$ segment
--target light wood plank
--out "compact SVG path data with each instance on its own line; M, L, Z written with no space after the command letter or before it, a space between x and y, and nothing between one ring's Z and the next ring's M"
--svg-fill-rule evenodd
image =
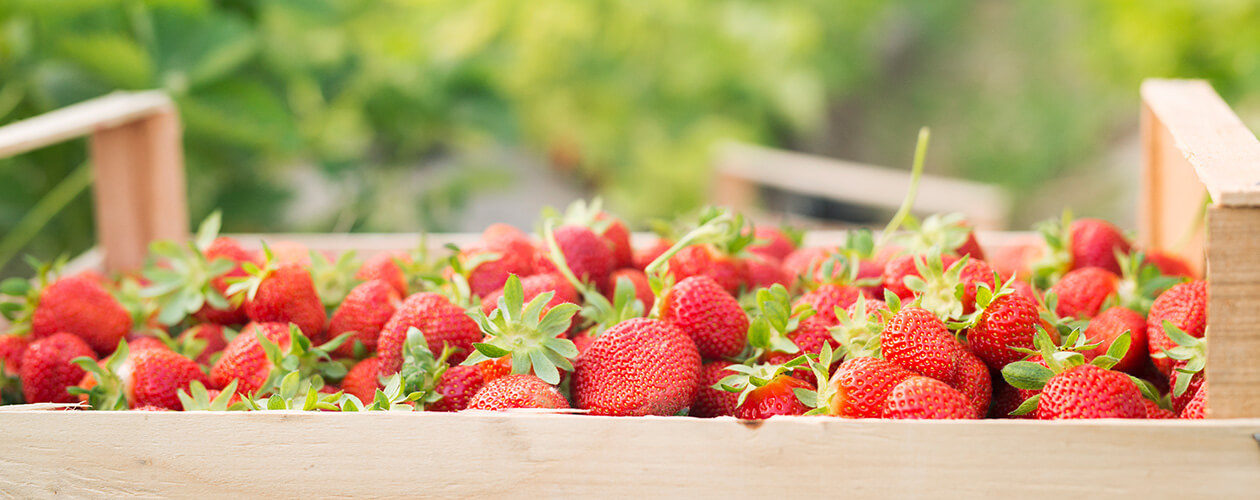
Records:
M623 418L536 414L310 413L140 413L31 411L0 414L7 438L0 443L0 494L19 497L78 496L255 496L293 498L340 496L573 497L737 496L952 497L1000 496L1050 498L1081 495L1170 498L1181 494L1202 497L1242 497L1260 491L1260 451L1252 435L1260 430L1260 421L951 422L847 421L833 418L777 417L763 423L671 417Z
M1207 278L1210 285L1209 297L1208 362L1206 371L1209 383L1209 415L1213 418L1260 418L1260 345L1260 256L1260 208L1213 207L1209 211L1209 242Z
M1185 257L1200 275L1204 266L1204 228L1202 207L1207 193L1194 168L1167 129L1147 104L1143 104L1141 126L1142 148L1142 165L1140 182L1138 215L1139 225L1139 242L1144 248L1178 252Z
M117 93L70 106L35 117L0 127L0 159L90 134L98 129L113 128L162 111L172 105L170 98L160 91Z
M1260 206L1260 142L1206 81L1198 80L1165 80L1151 79L1142 83L1141 94L1143 101L1162 125L1167 128L1176 146L1198 173L1198 177L1211 193L1215 203L1225 206Z

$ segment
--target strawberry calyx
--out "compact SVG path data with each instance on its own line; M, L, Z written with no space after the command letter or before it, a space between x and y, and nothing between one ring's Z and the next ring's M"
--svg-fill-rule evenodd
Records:
M265 399L243 398L240 403L234 405L228 409L259 410L300 410L304 411L327 410L339 410L337 403L343 398L344 394L340 392L330 394L319 391L323 386L323 381L318 376L311 378L303 377L299 371L290 371L281 378L269 397Z
M332 310L342 303L351 290L361 282L355 277L361 264L355 251L351 250L340 254L335 261L329 259L324 253L310 250L311 262L310 271L317 293L326 309Z
M965 307L963 301L965 285L960 276L969 261L969 257L963 256L947 268L943 265L943 253L938 252L913 260L920 276L910 275L905 277L904 282L908 288L916 294L911 304L932 312L947 323L960 320L963 316Z
M253 301L261 285L276 269L276 261L273 253L267 243L262 242L264 261L261 267L252 262L245 262L241 264L243 270L248 274L244 277L234 277L226 279L229 284L225 294L233 306L239 306L246 301Z
M723 254L733 256L740 255L746 247L755 241L751 228L743 215L715 207L707 207L701 215L697 226L676 240L672 246L646 266L645 271L650 280L667 273L669 260L681 250L692 245L710 245Z
M444 345L442 352L437 356L431 351L423 334L418 328L410 327L407 332L406 339L403 346L403 364L398 374L399 380L397 388L392 388L392 377L385 377L380 380L386 389L383 393L378 389L373 402L368 406L375 405L377 409L393 409L395 404L412 404L416 409L423 410L425 405L433 404L442 398L441 394L436 392L436 388L449 366L447 361L456 348L448 344Z
M957 332L963 332L975 326L983 315L998 298L1012 294L1015 290L1012 285L1017 278L1013 276L1005 282L1000 281L999 276L995 273L992 285L988 283L978 283L975 288L975 300L973 312L962 316L956 320L945 322L950 330Z
M289 323L289 345L287 351L266 337L263 331L259 330L256 335L268 359L273 367L266 380L255 394L245 399L256 399L260 395L271 393L280 394L282 399L290 400L295 389L284 384L301 383L316 391L324 386L324 379L338 379L346 375L347 369L343 364L333 361L332 353L343 343L353 336L353 332L344 333L323 344L315 346L309 338L303 334L297 325ZM298 382L288 382L291 378Z
M104 411L116 411L127 410L129 406L124 382L121 375L128 360L130 350L124 338L110 356L100 361L84 356L77 357L71 361L92 376L97 384L89 389L77 386L66 389L72 394L86 396L87 402L92 409Z
M232 271L238 263L226 258L208 259L204 253L218 235L221 223L221 214L216 210L201 223L195 236L191 241L183 244L168 240L156 241L150 245L150 252L159 259L151 262L142 270L142 275L149 283L136 295L142 299L156 300L158 313L157 318L159 323L169 326L178 324L207 305L217 309L227 309L231 307L228 298L213 286L214 280ZM149 318L147 314L134 324L146 324ZM132 309L134 316L145 312ZM123 300L124 304L136 302Z
M562 335L571 327L573 315L580 309L576 304L562 303L543 311L554 295L552 291L541 293L525 304L524 293L519 278L512 274L506 283L496 309L488 316L479 310L473 310L468 313L478 324L487 337L486 341L472 344L475 350L462 364L471 365L511 355L513 373L524 374L533 373L541 379L551 384L558 384L560 380L559 370L573 371L572 360L577 357L578 351L573 342Z
M932 214L920 222L912 216L907 217L905 223L908 231L896 237L895 241L913 253L920 254L951 253L966 243L971 234L972 230L966 223L966 216L960 213Z
M1073 219L1072 212L1066 208L1059 218L1047 220L1037 224L1036 230L1041 236L1045 244L1046 250L1045 254L1031 265L1031 279L1033 284L1040 289L1048 289L1070 270L1073 259L1071 251L1071 233L1070 229Z
M713 385L713 389L739 393L736 407L742 405L750 393L761 387L768 385L779 376L788 374L807 363L807 356L800 356L781 364L768 363L750 364L737 364L731 365L725 368L736 373L726 376Z
M824 344L817 355L809 354L804 355L806 365L812 373L818 383L813 391L802 388L795 388L794 392L801 403L810 408L804 415L826 415L831 414L830 406L836 395L835 384L831 383L832 379L836 374L831 374L831 367L837 361L844 356L842 348L833 349L828 345Z
M52 261L44 262L30 256L25 256L26 263L35 271L35 280L30 280L14 277L0 281L0 313L10 324L6 334L25 335L29 333L34 312L38 306L42 290L52 283L61 272L68 260L67 256L61 256Z
M796 331L802 321L816 313L811 306L802 302L793 308L787 288L780 284L776 284L771 287L758 290L755 297L756 302L753 310L748 332L748 358L755 359L768 352L780 352L790 354L799 352L799 347L788 337L789 333Z
M1073 368L1087 364L1082 351L1092 350L1099 344L1085 344L1083 330L1076 329L1065 339L1062 346L1056 345L1045 330L1039 326L1033 340L1035 352L1032 356L1040 356L1041 363L1026 360L1013 362L1002 368L1001 373L1004 379L1012 386L1018 389L1040 391L1052 377ZM1087 363L1108 370L1122 359L1129 349L1131 341L1130 333L1126 331L1114 339L1105 354ZM1040 394L1027 398L1011 415L1023 415L1035 410L1040 399ZM1130 376L1145 396L1152 392L1158 401L1158 392L1146 381ZM1029 351L1024 349L1015 349L1022 352Z
M236 395L238 380L233 380L211 399L209 392L201 381L192 380L187 391L182 388L178 390L177 395L184 411L226 411L243 409L243 405L233 405L233 399Z
M375 411L418 411L423 409L421 401L434 394L421 391L406 392L401 374L394 374L382 379L383 387L376 390L372 399L365 403L353 395L344 394L341 400L337 403L337 407L344 412ZM438 394L434 401L441 398Z
M1121 269L1121 278L1117 285L1116 297L1119 305L1146 316L1156 297L1164 291L1179 283L1186 281L1184 277L1164 275L1156 265L1147 262L1144 252L1137 251L1127 254L1116 250L1115 255Z
M609 328L626 320L645 316L645 310L643 302L638 299L635 286L629 279L623 276L617 279L614 289L613 298L611 302L602 294L593 294L586 296L586 300L579 313L589 324L586 332L592 339L597 337Z
M545 208L543 212L544 219L556 222L560 225L573 225L586 227L596 234L601 234L612 225L614 219L599 216L603 213L603 200L599 197L595 197L589 203L582 199L576 200L569 205L562 214L549 207Z
M859 295L853 306L852 316L844 309L837 306L835 309L836 317L839 323L829 329L832 336L844 350L843 356L862 357L877 357L882 358L882 334L887 317L881 310L868 310L865 295Z
M1180 373L1171 391L1174 396L1181 396L1186 392L1193 378L1204 370L1206 363L1206 353L1207 339L1193 337L1168 320L1164 320L1162 326L1166 334L1177 346L1154 354L1152 357L1172 359L1178 361L1177 366L1173 369Z

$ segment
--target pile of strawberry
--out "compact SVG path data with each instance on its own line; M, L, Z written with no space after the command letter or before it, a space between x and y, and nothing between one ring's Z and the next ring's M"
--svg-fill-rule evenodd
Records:
M1181 259L1149 249L1138 251L1112 224L1096 219L1054 221L1043 226L1038 242L984 249L963 219L936 215L920 222L900 216L884 232L852 231L841 246L801 247L794 232L750 224L739 215L713 208L645 246L633 247L625 224L599 207L578 202L564 214L546 214L536 237L505 225L491 225L476 244L437 257L424 250L375 254L360 263L353 253L332 256L280 241L253 252L231 238L218 236L218 216L211 216L191 243L156 243L146 270L111 278L92 272L58 276L57 265L39 265L36 280L11 279L0 284L11 331L0 337L0 390L6 403L69 403L100 410L491 410L537 408L615 416L680 415L753 419L808 414L860 418L929 419L1021 418L1203 418L1206 387L1202 380L1207 287Z

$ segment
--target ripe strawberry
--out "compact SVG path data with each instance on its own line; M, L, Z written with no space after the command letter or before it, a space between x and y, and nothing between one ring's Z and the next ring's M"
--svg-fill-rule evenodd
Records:
M749 320L737 300L726 292L716 281L707 276L701 275L686 278L672 286L662 294L660 308L661 319L671 324L688 335L694 342L702 357L708 359L732 357L740 353L746 345Z
M1204 378L1201 372L1187 374L1174 369L1171 371L1170 382L1170 392L1172 409L1177 412L1181 412L1190 403L1204 383ZM1181 377L1189 377L1190 381L1186 385L1186 390L1179 394L1176 393L1176 388Z
M19 370L24 400L28 403L71 403L79 401L77 397L66 390L78 383L84 377L85 371L71 360L81 357L91 357L95 355L91 347L80 337L67 333L55 333L31 343L24 352Z
M1109 271L1114 274L1119 274L1121 270L1120 266L1115 256L1116 252L1127 254L1130 250L1130 244L1118 228L1108 222L1098 219L1083 218L1073 221L1070 227L1071 254L1072 260L1071 269L1075 270L1088 267L1098 267Z
M674 415L692 402L698 389L701 370L701 359L695 345L685 333L668 323L658 320L636 318L622 322L600 335L579 359L574 374L572 388L576 407L590 410L592 414L633 416L646 415Z
M289 327L283 323L262 323L254 322L246 325L241 331L224 349L221 356L211 369L209 381L213 388L222 388L234 381L238 382L237 391L242 394L253 394L263 388L274 367L258 338L260 333L283 350L289 349L291 341Z
M97 410L120 410L147 406L175 410L182 407L178 394L179 390L188 390L193 380L205 384L206 376L196 362L172 351L159 343L162 347L132 350L125 344L101 364L87 357L76 360L94 380L93 387L87 391L88 400Z
M793 286L793 277L783 270L779 263L761 255L753 254L744 260L747 276L747 281L750 289L766 288L778 284L787 287Z
M365 260L355 275L355 279L363 281L380 280L389 284L401 296L406 296L408 287L406 275L403 270L402 265L411 263L411 257L404 252L381 252Z
M1145 419L1173 419L1178 417L1177 414L1170 410L1162 407L1157 403L1143 397L1142 402L1145 409Z
M818 280L815 271L839 250L834 247L803 247L795 250L783 258L782 267L791 277L805 277L810 280Z
M532 375L524 374L514 374L485 383L468 402L467 409L496 411L513 408L548 408L555 409L570 408L568 402L555 387Z
M350 369L342 380L341 387L345 393L354 396L363 402L372 401L376 390L382 387L380 380L381 375L380 358L373 356L358 362Z
M668 260L668 266L669 272L676 280L681 281L693 276L707 276L715 281L730 294L737 294L742 286L748 282L747 266L744 261L731 256L722 254L719 250L710 245L691 245L680 250Z
M1023 282L1032 278L1032 264L1046 253L1045 245L1040 240L1028 241L1022 240L994 249L989 255L988 262L992 268L1005 278L1014 276Z
M587 227L572 225L566 225L555 229L553 233L556 244L563 255L567 264L573 273L579 280L601 286L615 267L613 250L607 243ZM546 252L541 252L537 261L536 268L539 273L556 272L556 267Z
M329 325L327 336L332 339L344 333L352 333L352 337L338 347L335 354L345 357L353 357L355 352L355 343L360 343L367 352L375 352L380 331L394 314L401 300L396 290L387 282L380 280L372 280L363 283L352 289L333 315Z
M213 240L209 246L202 251L207 262L213 262L219 259L225 259L235 264L227 272L214 278L211 283L215 290L221 295L226 296L226 292L229 286L228 280L232 278L242 278L249 275L242 266L246 262L258 265L262 264L256 253L244 249L236 239L221 236ZM228 303L227 307L216 308L207 302L194 316L201 321L226 325L243 323L249 321L241 306Z
M59 333L69 333L80 337L99 354L109 354L132 328L132 319L124 307L97 282L82 276L69 276L55 281L40 292L38 304L34 310L30 326L34 338L43 338Z
M893 419L973 419L977 418L975 409L967 397L944 382L929 377L913 376L897 384L890 392L883 409L883 417Z
M1057 296L1057 305L1054 310L1060 317L1074 317L1080 319L1093 318L1101 311L1105 302L1116 294L1119 277L1110 271L1096 267L1086 267L1073 270L1064 275L1061 280L1050 288L1049 292Z
M1121 307L1110 307L1090 320L1085 335L1088 343L1098 343L1098 347L1083 353L1088 361L1105 354L1115 339L1125 332L1130 333L1130 347L1127 353L1112 369L1139 376L1148 359L1147 325L1146 320L1139 314L1129 309Z
M828 327L836 326L839 322L836 312L837 308L844 310L850 307L860 296L864 295L862 290L852 286L825 283L815 289L804 294L796 301L796 305L807 304L811 306L816 313L814 317Z
M1205 419L1207 410L1206 399L1208 390L1206 384L1195 391L1193 397L1178 414L1178 418L1185 419Z
M753 229L753 234L758 241L746 248L749 252L767 257L780 262L797 249L797 241L782 229L771 226L758 226Z
M214 355L222 351L226 347L227 342L222 325L211 323L202 323L186 330L179 335L179 343L184 344L190 343L194 339L204 344L195 360L202 365L209 366Z
M12 334L0 335L0 404L20 404L22 401L20 381L18 377L23 355L29 344L28 336Z
M291 241L278 241L268 246L273 260L279 264L292 264L306 268L310 268L312 264L311 250L305 245L299 242Z
M1183 257L1158 250L1145 250L1145 262L1152 265L1156 266L1163 275L1180 277L1193 280L1198 278L1192 267Z
M907 369L948 383L953 379L959 351L962 347L941 321L932 312L916 307L907 307L894 314L885 324L881 341L884 358Z
M976 356L962 348L957 354L954 378L946 381L970 401L977 418L981 417L987 413L991 404L992 394L992 377L986 365Z
M512 246L494 249L474 247L461 251L460 258L467 273L467 279L471 292L475 295L484 297L502 288L510 275L527 276L533 274L536 249L529 241L510 242Z
M604 294L611 299L616 286L619 281L624 278L630 281L634 288L636 297L642 304L645 311L650 311L654 304L656 298L650 286L648 278L644 272L640 270L632 268L623 268L615 271L611 274Z
M563 303L579 304L578 292L565 278L555 273L547 273L521 277L520 282L523 289L523 299L527 302L542 294L550 292L554 294L547 303L547 309ZM503 296L504 290L500 289L485 296L481 302L481 311L488 316L497 307L499 299Z
M484 384L483 378L477 366L461 366L452 367L445 371L434 390L443 397L428 406L425 410L432 411L453 412L463 410L467 408L472 398Z
M157 349L171 351L170 347L160 339L153 337L141 336L129 341L129 349L133 352L150 349Z
M1164 327L1165 320L1194 338L1202 338L1206 332L1208 289L1207 282L1200 280L1175 285L1157 297L1152 305L1147 318L1147 334L1150 354L1157 368L1165 375L1169 375L1174 363L1172 359L1158 357L1157 354L1177 346L1166 333Z
M535 296L526 304L521 281L513 274L506 283L497 308L489 316L478 310L469 314L485 336L485 341L473 345L475 349L462 364L473 365L503 360L513 373L533 373L549 384L558 384L562 381L560 371L573 371L571 360L578 356L578 349L565 337L580 306L566 303L548 306L553 294L548 292Z
M608 243L613 252L614 268L620 268L633 266L634 257L630 241L630 232L623 221L600 210L595 216L598 225L604 225L603 229L597 234Z
M1006 288L989 302L983 291L977 305L979 311L966 335L970 349L992 369L999 370L1007 364L1022 359L1026 355L1011 348L1031 349L1033 345L1033 338L1040 323L1038 304Z
M1050 378L1042 390L1037 409L1038 418L1042 420L1109 418L1145 418L1146 412L1141 393L1136 385L1123 373L1111 371L1092 365L1083 365L1070 368Z
M866 357L849 358L841 363L835 374L829 382L833 394L828 403L828 414L848 418L880 418L883 414L885 402L894 387L916 374L898 365L880 358Z
M839 315L837 325L829 329L834 339L845 348L849 357L882 357L881 335L884 327L885 313L889 313L889 309L883 301L875 299L866 299L863 295Z
M647 266L663 254L672 247L673 243L667 239L658 238L650 245L634 250L633 265L636 269L645 270Z
M774 377L764 384L749 391L742 402L735 409L733 414L736 418L753 420L770 418L775 415L803 415L810 409L799 400L793 389L813 390L813 386L786 373L782 373Z
M378 340L377 354L382 358L382 373L389 374L397 372L402 365L402 346L409 328L416 327L422 332L428 345L440 352L447 344L457 350L450 355L450 363L455 364L462 362L473 350L472 343L481 341L483 335L476 322L466 314L464 310L442 295L429 292L420 292L407 297L381 331Z
M251 321L258 323L274 322L296 324L307 337L316 337L324 331L327 320L324 306L320 299L310 272L301 265L293 263L279 263L268 248L263 268L248 264L244 266L250 273L250 278L232 280L234 282L227 292L235 300L244 301L244 310Z
M493 223L486 227L481 234L481 241L488 248L496 250L501 250L514 248L518 248L520 243L526 244L532 247L534 243L529 236L519 229L508 224L502 223Z
M726 369L735 363L719 360L704 363L696 396L690 407L689 415L694 417L707 418L733 415L738 402L738 394L712 387L726 377L737 373Z

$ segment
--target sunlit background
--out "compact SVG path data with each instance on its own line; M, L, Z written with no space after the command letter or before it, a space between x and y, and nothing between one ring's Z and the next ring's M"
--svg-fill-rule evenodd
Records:
M12 122L116 90L163 89L176 98L184 124L190 203L194 220L221 206L227 232L476 230L497 219L528 227L538 208L596 195L640 229L648 220L697 208L713 197L716 157L731 140L906 170L917 130L925 124L934 130L927 171L1000 188L1000 224L1021 229L1070 205L1079 213L1102 215L1132 227L1137 161L1138 84L1145 77L1206 77L1255 130L1260 123L1260 9L1255 1L1189 1L1069 0L1056 2L869 0L690 1L684 0L107 1L0 1L0 123ZM90 192L86 188L84 142L78 141L0 161L0 273L13 273L20 252L44 257L81 251L94 243ZM765 192L777 207L808 221L882 216L836 201Z

